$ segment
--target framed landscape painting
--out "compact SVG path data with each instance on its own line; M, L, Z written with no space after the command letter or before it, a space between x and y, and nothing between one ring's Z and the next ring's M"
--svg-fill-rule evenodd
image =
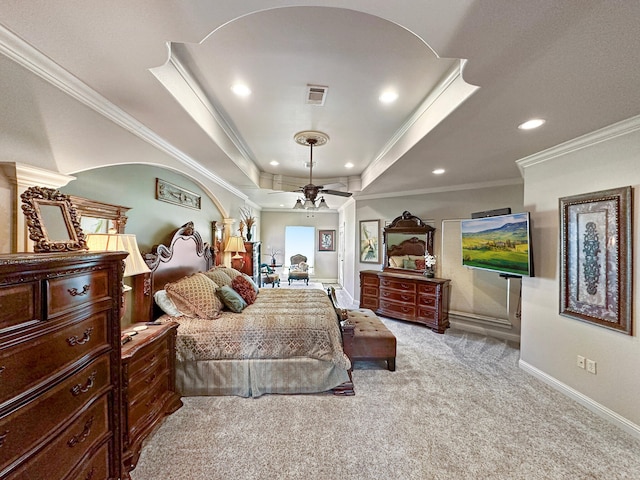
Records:
M632 191L631 186L597 192L559 198L560 220L560 314L622 332L630 335L632 331L632 224Z
M365 263L380 263L379 235L380 227L380 220L366 220L364 221L360 221L360 235L359 239L360 253L360 262Z

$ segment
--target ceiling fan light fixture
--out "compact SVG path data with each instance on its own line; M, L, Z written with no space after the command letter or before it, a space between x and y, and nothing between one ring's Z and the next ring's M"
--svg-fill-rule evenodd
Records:
M301 199L298 198L293 208L294 209L304 209L304 207L302 203Z
M325 210L329 209L329 207L324 198L325 197L321 197L319 204L317 208L319 210Z
M307 209L315 209L315 202L309 198L307 198L304 203L304 208Z

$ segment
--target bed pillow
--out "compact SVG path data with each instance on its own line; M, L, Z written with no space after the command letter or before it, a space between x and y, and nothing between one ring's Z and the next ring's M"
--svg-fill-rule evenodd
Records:
M230 286L232 279L222 270L218 268L213 268L204 273L205 277L206 276L214 282L219 286Z
M250 282L256 293L257 295L259 292L259 287L251 277L246 274L242 273L242 276L248 280Z
M403 262L403 268L406 269L416 269L416 264L415 260L409 259L404 259Z
M185 315L179 311L175 304L169 297L166 290L162 289L157 291L154 295L154 301L163 312L173 317L178 317Z
M232 287L226 285L219 288L217 292L221 300L228 309L236 313L240 313L247 305L247 304L240 294L235 291Z
M188 316L195 316L203 318L216 318L220 316L223 305L216 293L218 285L204 274L200 273L196 273L172 283L168 283L165 288L169 297L177 307L179 311Z
M257 294L254 289L250 282L241 275L234 278L231 284L231 288L235 291L240 294L240 295L248 305L252 304L256 300Z
M239 271L235 269L227 267L216 267L216 270L219 270L225 273L229 276L231 280L235 279L238 276L243 274Z
M389 264L391 267L402 268L403 268L403 260L404 260L408 258L407 256L391 256L389 259Z
M426 264L425 265L425 260L424 258L420 258L415 260L416 269L421 270L425 270Z

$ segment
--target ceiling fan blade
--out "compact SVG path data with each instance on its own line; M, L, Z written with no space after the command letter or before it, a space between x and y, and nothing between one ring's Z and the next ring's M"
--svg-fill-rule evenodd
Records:
M348 197L352 196L352 192L346 192L335 190L324 189L319 192L326 194L339 196Z

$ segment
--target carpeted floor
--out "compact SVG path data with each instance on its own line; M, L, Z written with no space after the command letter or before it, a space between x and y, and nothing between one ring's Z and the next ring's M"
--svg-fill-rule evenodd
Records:
M358 363L354 372L355 397L336 397L329 394L289 396L270 395L254 399L231 397L184 397L184 406L166 420L146 444L137 467L132 473L133 480L179 479L354 479L565 479L640 479L640 442L516 367L519 351L503 341L451 330L440 336L416 324L383 319L398 338L397 372L389 372L376 363Z

